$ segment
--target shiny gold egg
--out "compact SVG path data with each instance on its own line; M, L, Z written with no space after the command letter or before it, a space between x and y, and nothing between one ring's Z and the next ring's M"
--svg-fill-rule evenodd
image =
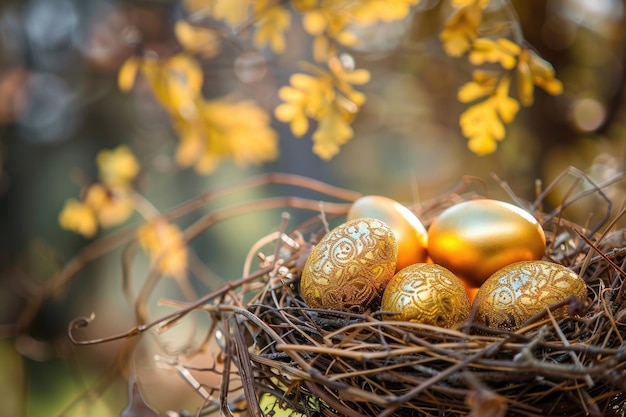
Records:
M399 271L391 280L384 291L381 306L381 311L396 313L388 316L388 319L415 322L449 328L468 319L470 308L470 301L463 284L452 272L437 264L420 263L409 266Z
M476 312L475 321L488 326L502 329L515 330L519 328L529 319L549 306L561 302L571 295L581 302L587 299L587 287L584 281L575 273L562 265L545 261L522 261L507 266L499 270L486 280L479 290L474 301ZM566 316L568 311L568 305L551 312L557 319Z
M542 227L534 217L520 208L504 202L486 199L480 199L459 203L443 211L433 222L428 231L428 252L433 261L449 269L467 283L471 287L478 287L492 274L501 268L517 261L541 259L545 250L546 240Z
M365 311L373 301L379 300L385 287L394 274L397 260L397 246L394 234L384 222L371 218L359 218L348 221L332 230L314 247L304 266L300 283L300 291L303 299L310 307L357 312Z
M374 218L378 219L386 223L392 230L396 238L398 246L398 258L396 268L396 272L409 265L417 263L425 262L427 255L427 231L417 216L405 206L394 200L386 197L374 195L362 197L354 202L347 215L348 220L365 217Z

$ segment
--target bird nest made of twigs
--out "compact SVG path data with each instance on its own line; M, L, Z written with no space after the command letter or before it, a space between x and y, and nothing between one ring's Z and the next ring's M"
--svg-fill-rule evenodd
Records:
M625 416L626 410L626 230L615 227L625 210L614 212L603 192L606 182L565 198L557 208L548 213L542 212L541 205L547 191L539 194L535 203L516 202L535 215L545 231L547 242L544 259L565 266L579 275L587 283L588 301L575 313L557 321L547 308L544 315L537 315L515 331L490 328L473 323L471 318L462 325L449 329L411 322L391 321L371 310L362 314L309 308L299 294L299 282L304 262L313 247L328 229L325 215L318 215L288 232L285 221L280 230L263 238L251 249L244 276L219 288L179 313L168 316L162 323L175 319L192 309L205 309L213 319L210 336L221 346L222 381L218 389L206 397L208 407L190 415L204 415L217 410L221 415L280 416L487 416ZM593 192L607 201L606 215L595 226L581 226L565 219L564 208ZM426 226L446 207L477 196L455 192L414 208ZM259 268L254 270L252 260L260 258Z

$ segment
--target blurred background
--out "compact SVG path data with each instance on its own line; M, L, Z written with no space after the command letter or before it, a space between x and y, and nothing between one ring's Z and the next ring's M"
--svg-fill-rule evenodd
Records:
M3 0L0 4L0 396L1 416L118 416L128 401L126 375L107 377L121 343L84 347L71 346L67 338L67 325L73 318L95 312L97 319L83 335L96 338L125 330L133 326L132 310L121 293L120 247L89 265L35 313L25 328L15 331L28 300L54 273L91 241L59 228L58 215L67 198L78 196L81 185L96 178L95 155L101 149L128 143L143 166L137 189L159 210L166 210L207 191L234 185L248 177L266 172L294 173L366 194L383 194L405 203L418 203L447 193L466 175L484 179L489 196L507 196L490 174L507 182L520 199L534 200L537 178L546 186L565 172L563 191L552 193L548 203L557 205L578 176L565 170L571 165L600 184L624 171L626 152L626 31L625 2L618 0L561 0L511 1L515 14L496 24L519 25L527 42L554 66L557 78L563 82L564 93L555 97L536 90L534 106L521 109L495 153L479 157L470 152L457 122L466 105L457 102L457 88L471 79L471 66L461 59L446 56L437 37L450 11L446 1L422 0L404 20L372 25L360 33L362 44L347 51L359 67L371 71L371 82L359 88L368 98L353 125L355 135L331 161L323 161L311 152L311 137L295 138L284 123L271 121L279 137L280 155L276 161L255 167L240 167L226 161L214 173L204 176L176 166L173 156L178 140L167 115L145 85L125 94L118 89L117 74L123 63L135 53L138 39L145 48L163 55L177 48L172 25L187 14L184 3L167 0L108 1L102 0ZM298 61L308 56L311 42L295 13L284 55L255 49L246 32L224 38L220 55L202 63L205 95L214 97L233 92L252 99L270 112L280 103L277 92L299 68ZM244 259L252 243L279 227L280 210L249 214L213 227L192 242L194 255L204 268L204 280L194 285L200 294L241 276ZM147 336L139 342L131 367L150 406L160 411L196 408L201 402L170 366L157 367L151 359L155 349ZM180 221L183 226L209 210L272 195L295 195L320 199L318 194L285 186L254 188L213 204ZM206 327L201 318L191 317L189 326L179 326L167 339L172 352L183 348ZM581 225L602 203L593 198L576 205L569 215ZM626 184L618 181L606 191L616 211L623 202ZM170 279L159 286L154 297L180 298L180 290ZM149 261L141 258L132 265L139 287ZM293 223L312 214L295 211ZM150 313L172 311L162 305Z

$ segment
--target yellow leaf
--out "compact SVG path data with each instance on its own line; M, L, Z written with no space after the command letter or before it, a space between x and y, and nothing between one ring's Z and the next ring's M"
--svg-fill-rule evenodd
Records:
M321 158L325 160L330 160L339 152L340 146L349 141L353 136L353 131L350 126L337 111L329 111L320 121L318 127L312 137L314 143L313 152Z
M305 13L303 17L303 26L306 32L314 36L319 36L324 32L328 25L326 18L321 10L312 10Z
M502 121L499 119L494 105L494 101L491 98L471 106L460 115L460 123L464 136L470 139L474 137L483 137L493 141L500 140L504 137L505 130Z
M525 48L520 55L519 61L517 65L517 80L518 92L522 105L527 106L533 105L534 97L534 83L529 63L529 57L528 52Z
M505 123L509 123L513 121L519 109L519 103L514 99L509 96L510 78L508 77L503 77L497 87L495 95L492 99L499 114L499 115Z
M290 83L293 87L304 90L308 90L312 89L317 82L316 78L312 76L305 74L299 73L295 73L290 76Z
M335 35L335 39L341 44L345 46L354 46L358 44L359 42L359 37L353 33L347 30L343 30L345 31L340 31Z
M404 18L409 14L411 6L419 3L421 0L364 0L357 3L352 12L355 21L359 23L370 24L379 21L389 22Z
M350 84L354 84L359 85L368 83L370 79L370 72L365 69L356 69L351 71L347 71L343 66L338 59L334 58L328 61L328 63L332 73L336 77L343 82Z
M231 116L229 121L225 116L214 115L214 121L217 125L217 118L229 130L228 143L234 162L240 166L244 166L274 160L278 155L278 140L276 132L270 126L270 118L266 111L251 101L245 100L230 104L231 108L228 112Z
M130 91L134 85L136 77L141 61L139 57L132 56L126 60L120 69L118 75L118 87L121 91L126 92Z
M237 101L227 98L206 101L202 101L199 110L200 119L191 123L181 120L175 124L182 138L177 151L177 161L181 164L195 164L196 171L203 174L209 174L224 160L231 160L240 165L257 164L273 160L278 156L278 140L276 132L270 127L270 117L265 110L249 100Z
M485 8L489 5L489 0L453 0L452 3L453 7L458 8L466 7L468 6L477 5L484 9Z
M159 217L142 226L137 230L137 235L140 246L147 252L153 262L156 263L156 267L161 273L171 275L177 278L184 278L187 267L187 248L181 231L177 226L169 222L163 218Z
M284 101L294 102L298 102L302 100L306 99L306 95L304 91L294 88L290 86L284 86L280 88L278 93L280 98ZM308 89L308 85L307 87L306 89Z
M356 113L359 109L366 101L366 96L362 93L351 88L339 88L345 94L345 98L349 100L351 109L345 108L352 113Z
M479 98L493 94L497 84L497 78L495 75L482 71L474 71L473 75L474 81L465 84L458 90L458 97L459 101L465 103L474 101Z
M145 77L148 81L157 99L166 110L175 117L191 118L196 116L196 100L201 99L201 93L203 82L203 73L197 61L185 53L179 53L165 60L144 59L141 69Z
M128 145L123 144L112 150L101 150L96 157L96 163L98 167L99 176L105 184L112 186L128 186L131 181L136 177L140 169L139 165L133 153Z
M58 221L62 228L68 230L78 233L88 238L92 237L96 234L98 227L95 214L90 207L83 203L71 198L66 201L64 206L59 215Z
M279 120L286 123L290 123L290 128L295 137L302 137L308 130L309 125L308 120L302 109L295 105L290 103L283 103L275 108L275 117Z
M178 133L179 139L179 143L176 150L175 159L179 166L184 167L191 167L198 161L204 150L204 142L202 136L203 130L198 121L192 122L186 119L178 118L174 122L174 126Z
M503 68L507 69L511 69L515 67L517 62L517 57L521 51L521 49L518 45L507 39L503 38L495 40L483 38L474 40L468 60L474 65L479 65L485 62L494 63L500 63Z
M496 147L496 142L503 139L505 135L505 128L504 123L510 123L516 115L519 109L519 105L517 101L509 96L510 77L503 77L498 84L493 94L487 99L471 106L460 115L460 123L463 135L469 139L468 146L472 151L479 155L484 155L495 151Z
M444 29L439 36L443 44L444 49L449 56L456 57L461 56L471 48L473 40L477 38L478 34L477 31L482 21L482 10L480 6L476 4L471 4L457 10L447 21Z
M254 43L257 47L261 48L267 45L276 53L280 53L284 52L286 46L285 33L289 28L291 24L291 13L281 5L276 5L266 9L258 10L259 20L255 23L256 29L254 36Z
M346 142L354 135L349 123L366 99L364 94L353 89L352 84L360 84L368 82L370 77L369 71L363 69L347 70L338 58L334 57L328 61L329 72L316 67L310 68L318 77L297 73L290 77L290 86L282 87L279 91L279 95L284 102L277 107L274 112L276 118L281 121L290 123L290 128L295 137L299 137L305 134L309 128L308 118L312 118L319 123L313 135L313 151L323 159L330 160L339 150L340 145Z
M106 187L102 184L97 183L90 186L87 190L85 198L85 204L94 212L98 222L103 228L109 228L123 223L130 217L134 210L134 202L131 194L127 188L119 187Z
M182 46L188 51L195 54L197 53L206 58L210 58L215 56L218 54L220 45L220 36L218 32L211 28L194 26L184 20L180 20L176 22L174 29L176 37Z
M315 114L319 109L320 104L319 91L320 84L317 79L305 74L295 73L290 78L291 86L284 86L279 89L279 96L285 102L276 107L274 114L277 119L286 123L290 123L290 128L295 137L300 137L306 133L309 127L307 113Z
M471 138L468 142L468 148L477 155L484 156L493 153L497 149L497 144L492 138L488 136L484 136L480 137L476 136Z
M281 400L273 394L268 393L264 393L259 400L259 406L262 411L263 415L267 416L280 417L305 417L305 415L289 407L285 402Z
M313 58L316 62L327 62L328 58L331 53L331 45L328 37L323 35L318 35L313 40L312 52Z
M222 20L232 27L234 27L245 22L249 18L251 4L251 0L212 0L211 15L218 20Z
M191 100L200 94L203 83L203 73L197 61L185 54L177 54L168 59L165 64L165 69L167 73L169 88L170 92L170 96L179 96L179 101L187 100ZM173 101L178 102L175 98Z
M529 56L529 64L534 83L541 88L550 94L555 95L561 94L563 90L563 84L557 79L555 77L554 69L551 64L544 60L531 50L528 50Z

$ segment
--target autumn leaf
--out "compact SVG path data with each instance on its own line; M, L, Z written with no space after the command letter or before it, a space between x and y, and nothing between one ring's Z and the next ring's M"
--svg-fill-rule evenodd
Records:
M139 57L131 56L122 65L118 73L118 87L122 92L126 92L130 91L133 87L135 83L136 77L141 64L141 60Z
M203 75L198 62L187 54L181 53L164 60L150 59L142 59L139 68L151 86L157 99L170 115L173 127L178 131L179 143L175 158L181 167L194 167L198 173L208 174L214 171L222 160L230 159L240 166L274 160L278 154L278 142L276 132L271 128L269 113L249 100L236 101L229 98L207 100L202 96Z
M255 24L256 30L254 36L254 45L261 48L267 45L276 53L280 53L284 52L286 46L285 33L289 28L291 24L291 14L286 8L278 4L272 5L272 1L268 0L260 1L255 2L255 9L256 13L259 17Z
M99 151L96 157L96 163L98 167L99 176L106 185L127 187L131 181L136 177L140 169L138 162L128 145L123 144L114 149L106 149Z
M84 202L93 211L100 226L104 228L108 228L122 224L130 217L134 210L135 206L131 190L124 187L108 187L103 184L95 183L90 186L87 190Z
M78 233L89 238L94 236L100 227L106 228L115 226L121 224L127 220L134 211L134 202L130 190L126 188L118 187L112 189L100 183L95 183L88 187L83 201L79 201L73 198L68 199L65 204L59 215L59 225L64 229Z
M321 115L328 105L335 97L335 93L330 82L330 77L325 77L319 78L307 74L297 73L290 77L290 86L284 86L279 89L279 96L284 102L275 109L275 115L277 119L285 123L289 123L293 134L297 137L303 136L308 130L309 125L308 118L319 119Z
M388 22L405 18L409 14L411 6L418 4L421 0L364 0L356 3L353 13L355 22L365 24L370 24L379 21Z
M232 27L234 27L245 22L249 17L249 9L251 4L251 0L204 0L205 3L210 16L223 21Z
M505 38L499 38L494 40L484 38L474 39L469 56L469 62L474 65L479 65L486 62L493 63L498 63L505 69L513 69L517 63L517 58L522 49L515 43Z
M460 8L474 5L478 5L480 7L484 9L485 8L489 5L489 0L453 0L452 2L452 6L456 8Z
M336 155L341 145L345 144L354 134L349 122L353 119L367 99L364 94L354 89L352 85L360 85L369 82L370 72L364 69L347 69L337 57L333 57L328 62L328 71L314 66L310 68L315 75L297 73L290 76L290 85L282 87L279 91L279 97L284 101L274 110L275 117L282 122L289 123L292 132L297 138L302 136L309 130L309 118L317 121L318 125L313 134L313 152L327 161Z
M482 22L483 13L480 5L472 3L457 10L454 13L447 21L444 29L440 34L440 40L442 41L445 52L452 57L458 57L469 51L472 46L473 42L478 36L478 28Z
M134 211L135 207L134 194L131 185L132 180L138 175L140 167L133 153L128 145L121 145L116 148L101 150L96 156L96 163L98 167L99 176L102 181L90 184L85 190L81 201L71 198L67 200L59 215L59 223L62 228L73 231L87 237L94 236L99 227L107 228L118 225L126 221Z
M230 159L240 166L256 164L273 160L278 156L278 140L276 132L270 127L270 118L267 112L250 100L238 101L228 98L203 101L198 108L199 118L191 120L177 118L174 124L181 138L176 153L176 159L179 165L186 167L194 166L197 172L203 174L208 174L214 171L221 161Z
M182 233L178 227L161 217L157 217L144 225L138 229L137 234L138 240L140 245L149 256L156 267L161 273L171 275L177 278L183 278L186 272L188 255L187 248Z
M93 237L96 233L98 229L98 223L94 212L88 205L73 198L69 198L66 202L59 215L58 221L60 226L64 229L72 231L82 235L87 238Z
M259 399L259 407L262 411L263 415L267 416L280 417L305 417L305 414L303 414L290 407L287 402L272 393L264 392Z
M534 100L534 86L538 86L551 95L558 95L562 93L563 89L563 85L555 76L553 67L547 62L537 55L534 51L524 48L520 55L517 67L518 91L521 103L525 106L531 106Z
M184 20L180 20L175 23L174 29L176 37L185 50L193 54L198 54L205 58L211 58L217 55L220 49L220 35L217 30L207 27L195 26Z
M278 155L278 135L270 126L270 117L266 110L250 100L243 100L237 101L226 98L217 100L207 101L204 106L204 113L207 124L214 127L224 135L223 143L228 145L228 150L221 153L218 149L213 153L233 160L238 166L246 166L274 160Z
M321 158L327 161L333 158L340 150L340 146L348 142L353 137L354 133L349 123L342 117L340 112L331 110L324 115L320 120L318 127L312 136L313 142L313 152Z
M498 78L497 74L490 73L485 71L475 70L473 73L473 81L464 84L458 91L458 100L463 103L467 103L492 94L496 89Z
M485 155L494 152L497 147L497 142L503 139L505 135L505 123L511 123L514 119L519 109L519 103L514 99L509 96L510 77L504 76L499 82L493 93L485 100L471 106L464 112L460 115L460 123L463 135L468 138L468 146L470 150L478 155Z

